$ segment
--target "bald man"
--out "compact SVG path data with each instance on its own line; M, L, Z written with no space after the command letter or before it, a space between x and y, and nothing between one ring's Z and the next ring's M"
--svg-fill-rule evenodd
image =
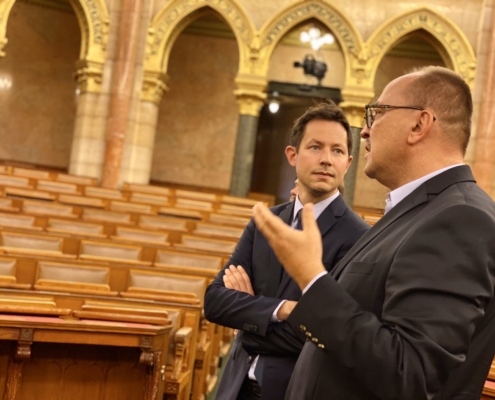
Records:
M486 377L495 352L495 204L476 184L469 167L462 163L470 135L472 108L470 89L458 75L444 68L429 67L396 79L387 86L376 103L366 107L366 123L360 135L366 142L366 174L390 188L385 216L360 239L332 272L326 273L320 263L321 251L320 238L311 217L313 207L307 204L303 210L303 231L290 231L262 205L255 206L254 215L257 226L266 237L285 269L302 290L303 295L287 320L288 324L305 333L307 340L294 370L286 396L289 400L316 399L374 400L379 399L422 400L479 400Z

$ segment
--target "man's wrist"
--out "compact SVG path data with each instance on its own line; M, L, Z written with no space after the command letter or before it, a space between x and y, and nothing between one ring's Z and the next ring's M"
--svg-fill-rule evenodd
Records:
M317 280L328 273L326 270L325 270L316 275L303 289L302 292L303 296Z

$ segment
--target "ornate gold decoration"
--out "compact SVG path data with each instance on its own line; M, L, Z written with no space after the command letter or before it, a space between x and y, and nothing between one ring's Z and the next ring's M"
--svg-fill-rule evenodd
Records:
M150 101L159 104L165 92L167 92L169 89L167 85L168 75L161 73L154 73L145 71L143 81L143 85L141 95L141 99L146 101Z
M234 92L239 106L239 111L241 115L259 116L260 111L267 97L266 93L264 91L266 87L267 83L266 79L260 76L239 74L235 79L237 88Z
M76 65L77 70L75 76L81 92L101 92L101 87L103 68L106 56L106 48L108 40L109 24L109 20L108 11L104 0L69 0L74 10L80 26L82 42L81 41L80 59Z
M80 60L76 65L76 72L73 74L78 84L79 89L83 92L100 92L101 88L102 79L103 63L98 62L94 62L86 60Z
M369 38L367 45L369 61L366 66L365 78L373 82L379 63L388 51L402 38L409 33L422 29L429 33L441 43L443 49L438 49L443 58L447 55L449 59L445 60L446 64L456 72L473 88L474 83L476 60L473 49L463 32L448 18L427 7L423 7L419 9L409 11L386 22Z
M240 65L244 65L244 60L250 58L250 46L254 36L255 29L253 24L235 0L173 0L157 13L148 30L146 56L144 68L145 72L141 99L150 101L159 102L163 93L167 90L166 81L163 77L167 76L168 63L170 52L175 41L185 27L208 11L213 10L220 14L230 27L235 35L239 47Z
M0 57L6 56L3 50L8 41L6 35L6 31L8 19L11 9L16 0L4 0L0 2Z
M369 103L368 101L360 103L358 102L343 102L339 104L343 111L350 125L354 127L362 127L365 105Z
M109 23L108 11L106 5L105 0L69 0L78 20L81 31L81 41L80 60L76 66L77 70L75 74L76 79L80 85L80 91L85 91L100 92L101 88L100 86L102 73L106 54L106 47L108 39ZM6 28L9 15L15 0L4 0L0 2L0 57L5 55L3 49L8 41L6 37ZM82 68L80 64L86 64Z
M282 10L264 25L260 32L260 36L259 51L256 44L251 49L253 53L259 52L259 56L251 58L250 65L245 66L254 74L265 76L267 75L271 56L275 48L285 34L291 29L298 24L312 18L316 18L327 27L334 35L339 44L342 49L346 66L346 77L351 74L351 69L354 64L359 63L359 56L362 50L363 44L360 34L350 19L333 5L322 1L313 0L300 3L294 4Z

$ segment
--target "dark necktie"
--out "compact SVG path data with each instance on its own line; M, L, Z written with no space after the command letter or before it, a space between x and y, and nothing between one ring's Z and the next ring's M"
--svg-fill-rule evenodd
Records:
M297 221L295 227L294 225L294 229L301 230L302 230L302 209L300 209L297 213L294 220Z

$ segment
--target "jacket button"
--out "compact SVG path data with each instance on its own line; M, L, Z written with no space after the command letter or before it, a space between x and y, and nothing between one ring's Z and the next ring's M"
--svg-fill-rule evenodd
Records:
M320 348L324 349L326 347L322 344L318 344L317 346Z
M248 356L247 359L247 363L250 363L252 360L252 356Z
M319 342L318 341L318 339L316 338L312 338L311 341L315 343Z
M303 331L306 331L306 327L304 325L300 325L300 329Z

